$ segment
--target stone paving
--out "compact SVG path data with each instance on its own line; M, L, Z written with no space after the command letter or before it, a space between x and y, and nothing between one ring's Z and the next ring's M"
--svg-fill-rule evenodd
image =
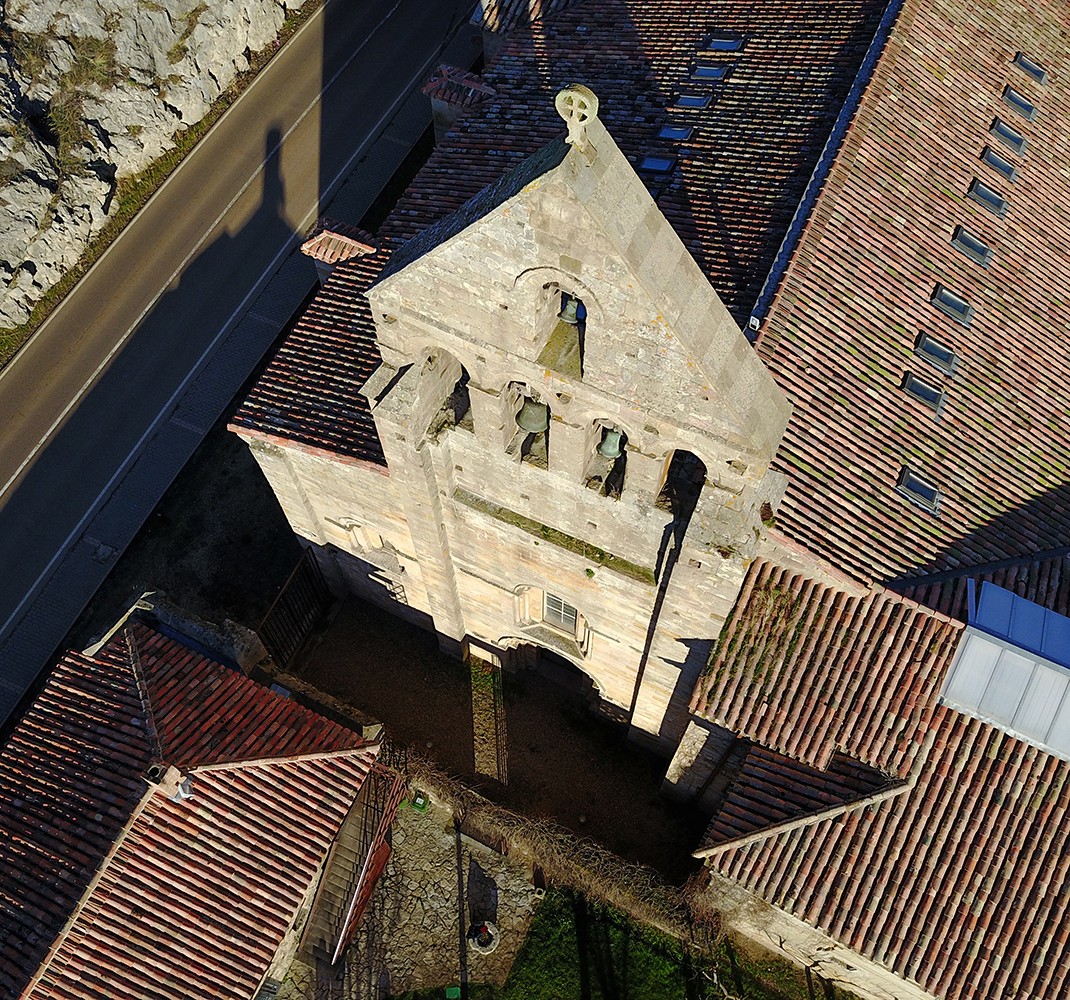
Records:
M391 859L380 880L374 898L345 960L345 973L342 982L329 982L310 967L295 963L278 997L283 1000L378 1000L410 990L459 984L465 976L469 982L503 984L524 939L538 901L530 867L455 832L450 812L433 804L424 815L407 806L400 810L393 826ZM500 931L500 945L489 955L479 954L464 938L473 923L490 920Z

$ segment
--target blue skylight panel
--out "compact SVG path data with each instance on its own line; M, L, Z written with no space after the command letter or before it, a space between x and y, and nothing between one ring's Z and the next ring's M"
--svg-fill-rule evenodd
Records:
M659 174L665 174L670 173L676 162L674 158L654 155L648 155L643 158L639 165L639 169L650 173Z
M1023 95L1008 85L1004 89L1002 98L1005 103L1025 119L1031 122L1035 120L1038 114L1038 108Z
M701 46L702 50L708 52L739 52L743 46L743 36L735 32L722 31L712 33L706 37Z
M667 139L673 141L685 141L689 139L693 131L692 127L686 126L679 126L667 125L662 127L658 134L658 138Z
M728 63L712 62L700 59L696 63L692 69L691 74L692 79L713 82L724 81L727 77L731 67Z
M694 94L682 94L677 97L674 107L677 109L694 110L707 108L711 101L711 95L707 94L702 95Z
M1000 118L996 118L990 128L990 133L1019 156L1024 153L1026 142L1025 137L1011 126L1004 122Z
M981 159L988 166L997 172L1010 182L1014 182L1017 178L1017 170L1013 163L990 146L985 146L982 153Z
M1047 73L1043 66L1028 58L1023 53L1019 51L1013 60L1014 64L1041 85L1045 85L1047 81Z
M968 188L967 195L970 199L976 202L986 209L999 217L1003 217L1007 211L1009 204L1006 198L996 190L986 185L975 177Z

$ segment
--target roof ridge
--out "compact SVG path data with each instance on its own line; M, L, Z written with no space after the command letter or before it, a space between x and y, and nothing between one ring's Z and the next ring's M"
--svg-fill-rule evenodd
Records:
M129 662L143 709L146 734L150 747L151 756L154 762L161 762L163 758L163 749L155 719L149 686L141 662L140 652L134 632L128 623L123 629L122 637L127 649Z
M1026 555L1010 557L1001 560L917 576L896 578L881 585L895 593L899 592L893 588L901 587L908 588L921 587L984 574L1017 566L1033 565L1059 558L1070 556L1070 544Z

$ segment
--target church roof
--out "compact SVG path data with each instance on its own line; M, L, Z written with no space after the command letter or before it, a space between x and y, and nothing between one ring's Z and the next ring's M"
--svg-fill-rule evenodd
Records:
M854 597L759 559L751 569L706 678L697 691L695 707L704 716L733 726L755 744L756 760L740 772L700 849L723 874L936 995L983 1000L1007 997L1062 997L1070 985L1070 933L1066 933L1070 860L1070 827L1064 822L1070 803L1070 765L984 722L938 704L936 699L964 624L879 590ZM997 572L1020 596L1042 602L1054 592L1066 596L1065 556L1018 573ZM851 776L851 761L873 764L905 784L881 800L879 784L867 789L865 773ZM923 594L944 608L958 607L959 579L944 581L948 601L930 584ZM879 800L851 807L876 793ZM815 802L815 788L827 797Z
M738 322L745 324L884 12L881 0L771 0L758 6L718 0L696 5L688 0L638 4L620 0L588 0L541 20L536 30L516 30L484 77L497 96L466 112L430 158L379 233L380 253L339 265L231 422L235 428L361 461L383 463L369 410L356 391L378 361L374 327L362 292L372 284L390 252L458 210L530 156L559 142L564 130L553 97L566 83L583 82L600 97L600 120L657 196L658 204ZM742 49L713 57L732 69L723 83L693 79L704 41L718 31L744 37ZM641 169L646 157L670 157L675 165L669 176ZM703 107L677 108L679 95L710 99ZM686 141L661 135L667 127L684 128Z
M1008 0L968 10L957 0L907 0L762 330L758 349L795 407L776 467L791 478L777 523L800 543L861 579L894 580L1041 555L1070 541L1067 456L1070 452L1070 357L1064 347L1070 316L1070 273L1065 206L1070 200L1065 164L1070 151L1070 59L1064 42L1070 23L1065 4L1051 0L1027 4ZM906 469L921 477L921 494L904 483L915 502L895 489ZM1034 63L1047 75L1043 83L1026 66Z
M373 761L374 751L355 734L272 692L147 624L134 621L95 656L66 653L0 752L0 994L18 997L47 958L47 966L32 996L150 998L183 995L248 998L255 991ZM193 798L173 800L178 776L190 776Z

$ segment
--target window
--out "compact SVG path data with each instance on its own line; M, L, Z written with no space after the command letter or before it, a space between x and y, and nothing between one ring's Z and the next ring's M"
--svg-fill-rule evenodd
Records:
M985 146L981 158L984 163L999 173L1009 181L1014 182L1017 177L1017 170L1013 164L990 146Z
M722 32L712 32L702 43L701 50L709 52L738 52L743 46L743 37L735 32Z
M937 284L934 289L930 299L931 303L938 309L958 322L968 326L972 320L975 310L967 301L943 285Z
M578 615L577 609L558 597L547 592L544 596L544 610L543 617L544 621L561 629L571 635L575 636L577 627Z
M908 372L904 376L901 386L906 393L936 410L939 415L946 400L946 393L922 379Z
M955 373L958 362L957 356L953 350L929 334L923 332L919 337L915 345L915 354L946 374L951 375Z
M903 466L895 488L897 492L904 496L913 503L931 513L938 514L941 497L939 488L906 466Z
M1038 112L1037 108L1023 95L1008 85L1005 88L1003 94L1003 101L1006 104L1028 121L1033 121L1036 119Z
M952 245L970 259L986 267L990 264L994 256L993 251L982 241L961 226L956 226L952 236Z
M671 172L675 164L675 158L662 156L648 155L643 158L639 165L639 169L652 173L661 174L665 174Z
M692 70L691 75L692 79L698 80L715 81L722 81L726 79L729 73L730 65L725 63L714 63L703 60L698 60Z
M710 95L681 94L677 97L674 108L691 110L696 109L703 109L709 106L711 99Z
M990 133L1019 156L1024 153L1026 142L1024 136L997 117L990 128Z
M693 131L692 127L667 125L662 127L658 134L658 138L676 141L685 141L689 139Z
M1047 80L1047 74L1045 69L1039 64L1026 57L1023 53L1019 51L1012 62L1035 80L1042 85L1046 84Z
M1003 195L986 185L975 177L971 182L967 192L967 196L997 216L1002 217L1006 214L1009 203Z

